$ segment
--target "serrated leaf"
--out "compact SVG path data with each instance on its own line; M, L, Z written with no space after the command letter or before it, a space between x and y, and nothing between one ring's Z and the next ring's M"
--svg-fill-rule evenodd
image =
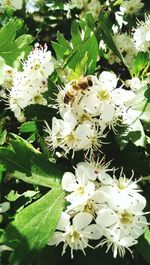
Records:
M31 184L41 185L42 186L49 187L60 186L60 180L63 174L62 170L59 169L59 167L52 163L47 160L43 154L34 149L32 145L18 136L13 136L17 139L11 141L12 148L10 149L3 147L0 148L0 161L1 163L10 174L14 177Z
M57 57L63 59L63 63L62 68L64 68L68 67L74 71L79 63L80 62L81 62L87 53L88 60L87 58L87 61L86 74L90 74L94 73L96 67L97 59L99 54L99 50L97 40L94 33L88 25L88 24L85 19L84 21L76 22L78 21L73 21L71 29L71 37L72 35L71 41L72 45L69 45L69 43L65 41L64 37L59 33L58 36L58 43L54 42L52 45L57 55ZM91 52L92 49L92 54Z
M8 225L6 229L6 233L4 235L3 241L10 242L11 247L11 241L17 240L17 243L13 253L10 257L10 261L9 265L26 265L30 264L31 260L30 255L34 256L38 252L48 243L52 236L54 232L60 216L64 206L64 195L63 191L59 188L54 188L49 192L37 201L33 203L29 206L16 215L15 221Z
M20 21L16 19L9 22L4 26L1 28L0 33L0 56L5 60L6 64L11 65L9 66L14 66L15 62L20 55L22 54L22 57L30 52L31 48L29 44L33 41L33 37L32 36L28 34L20 36L19 36L15 41L17 28ZM22 23L21 21L21 25L22 27Z

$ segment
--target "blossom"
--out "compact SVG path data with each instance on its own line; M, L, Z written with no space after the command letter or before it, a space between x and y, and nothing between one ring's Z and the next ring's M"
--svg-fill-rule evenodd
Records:
M23 2L22 0L2 0L2 3L1 4L3 8L8 7L10 7L16 10L20 10L22 8Z
M77 204L75 205L81 204L89 198L94 194L95 186L93 182L89 179L93 177L89 175L86 175L84 172L78 171L78 167L76 171L78 173L75 175L70 172L66 172L63 176L62 181L62 189L67 191L71 192L70 194L66 196L67 201L69 201L70 203Z
M138 210L138 206L133 212L131 209L127 209L123 211L119 211L117 212L113 210L108 208L99 210L96 220L96 223L101 226L101 228L106 238L100 242L98 246L101 245L107 244L108 250L107 248L107 252L112 245L113 255L115 259L118 253L122 258L125 254L127 248L132 254L130 247L138 243L137 238L143 234L148 224L143 212Z
M43 93L47 91L48 89L48 84L47 80L49 75L51 75L54 70L54 66L51 59L51 52L47 51L47 47L42 48L42 47L36 45L35 49L30 53L27 59L23 63L23 72L19 71L14 73L13 82L8 98L9 108L13 111L16 118L21 122L25 120L24 114L23 112L24 108L32 104L36 104L45 105L47 104L47 100L43 97Z
M85 256L85 252L84 249L89 246L90 246L88 242L88 241L93 239L94 240L99 239L103 235L102 234L99 228L96 224L91 224L92 218L92 216L88 213L78 213L72 220L72 224L70 221L70 217L67 213L63 212L61 215L61 217L57 226L57 230L59 230L54 233L53 237L49 243L49 245L57 245L61 242L64 242L63 250L62 255L65 253L67 246L69 246L71 250L71 258L73 258L73 251L76 250L82 250Z
M113 37L115 44L120 53L122 54L127 64L131 67L132 67L134 56L135 58L136 53L135 44L133 38L125 33L120 34L118 33L113 36ZM112 64L116 62L119 63L120 61L120 59L114 55L112 51L110 51L109 54L108 60L110 64Z
M45 139L47 143L49 148L53 150L54 149L58 147L63 148L67 154L70 150L76 151L81 150L85 150L92 152L101 146L101 144L99 140L101 137L101 133L93 123L89 121L85 120L83 120L83 122L78 124L78 122L76 118L72 112L70 111L66 111L64 115L64 119L58 119L54 117L53 116L52 123L52 129L47 125L46 131L48 135Z
M145 4L140 1L142 0L126 0L128 1L123 1L120 6L120 10L125 14L129 14L131 15L136 13L140 11L140 10L144 5Z
M44 47L40 46L37 42L33 51L31 51L27 59L23 63L23 70L24 70L26 74L30 74L30 78L32 78L32 76L35 80L37 75L38 80L41 76L41 78L48 78L49 74L50 76L54 70L54 65L52 61L51 52L52 51L47 51L47 47L46 43Z
M141 51L146 52L150 47L150 16L146 15L148 16L145 16L145 22L141 21L138 21L137 28L134 28L133 31L133 37L137 51Z
M108 185L101 187L101 188L105 194L109 207L117 211L122 210L129 208L133 210L136 206L136 209L143 210L146 205L146 200L139 192L138 185L137 187L137 182L132 181L132 178L133 176L129 179L121 172L119 179L114 178L114 179L110 185Z
M99 13L101 9L101 4L99 0L71 0L69 4L68 3L68 8L71 9L78 8L76 9L82 10L82 11L79 16L81 18L88 12L90 12L95 20L95 22L98 18Z

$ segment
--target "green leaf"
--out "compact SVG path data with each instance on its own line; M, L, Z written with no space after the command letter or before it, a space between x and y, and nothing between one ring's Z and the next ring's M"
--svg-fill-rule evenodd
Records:
M128 127L122 127L118 128L118 132L115 136L116 141L118 144L120 148L120 150L122 150L126 147L129 142L130 141L137 146L145 147L147 143L147 139L142 125L139 119L138 118L135 120L133 120L133 124Z
M99 18L99 25L100 27L102 32L102 36L104 41L108 46L114 53L114 54L118 56L119 58L123 63L126 67L129 72L128 66L125 61L124 58L117 48L113 39L112 24L112 23L109 18L108 14L106 13L101 12Z
M149 52L145 52L145 53L141 51L140 51L135 58L133 64L133 70L135 75L138 76L139 76L142 70L144 70L144 69L149 62Z
M9 22L4 26L1 28L0 33L0 56L5 60L6 64L11 65L9 66L14 66L14 64L18 57L22 54L22 58L23 57L29 53L31 49L30 45L29 44L33 41L33 37L31 35L25 34L21 36L19 36L15 41L17 28L20 21L19 19L17 20L13 20Z
M140 90L136 92L136 99L133 106L134 109L140 112L140 116L139 117L140 119L148 124L150 124L150 97L149 88L150 90L149 86L145 86L140 89Z
M98 43L94 33L91 29L90 27L92 23L91 18L90 16L90 22L85 20L86 19L79 21L81 22L75 21L73 21L71 28L71 41L72 45L69 44L59 32L57 35L58 43L54 43L53 41L52 45L57 55L57 58L59 58L63 59L64 63L63 62L62 68L64 68L68 67L74 71L79 64L83 59L86 55L87 57L87 61L86 74L90 74L94 73L96 66L97 60L99 53Z
M20 131L20 133L32 132L36 132L37 130L37 123L34 121L29 121L31 122L26 122L22 124L19 131Z
M1 163L5 168L12 176L13 177L20 179L28 183L49 187L60 186L60 180L63 174L62 169L47 160L44 155L35 149L34 149L32 145L27 142L20 137L15 135L14 134L15 140L11 140L11 149L5 148L7 147L1 147L0 150L0 161Z
M49 192L37 201L33 203L17 214L15 219L6 229L3 240L10 243L10 247L12 241L17 240L16 246L13 253L10 257L10 261L9 265L26 265L30 264L31 260L30 255L36 256L39 251L47 244L52 237L57 225L59 218L64 206L64 195L63 191L59 188L54 188Z
M67 77L69 81L76 79L78 79L82 76L80 75L85 75L86 71L87 65L88 56L86 52L85 55L79 64L76 66L75 71L71 70L71 73L67 76L69 77Z
M1 28L0 33L0 50L3 50L3 48L8 47L9 43L12 43L14 41L16 34L16 29L13 21L10 21L10 22L6 24L6 25Z
M50 125L52 121L52 119L55 115L56 118L58 116L57 111L56 109L50 108L46 106L43 106L38 104L34 104L32 105L31 105L25 108L25 110L24 110L26 118L31 119L38 120L36 121L41 121L43 122L44 120L48 122Z
M150 254L149 256L150 250L150 230L147 228L145 232L144 237L143 235L140 239L137 247L138 251L144 258L148 263L149 265L150 263Z
M5 130L1 132L0 135L0 145L3 145L5 143L7 135L7 131Z

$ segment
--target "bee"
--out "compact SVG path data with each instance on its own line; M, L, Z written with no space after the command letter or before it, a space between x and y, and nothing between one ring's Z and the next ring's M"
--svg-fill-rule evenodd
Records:
M93 85L93 82L90 76L85 76L87 77L83 77L78 80L73 80L70 85L70 86L66 92L64 98L64 103L69 104L69 103L73 103L75 99L75 97L79 94L77 93L82 92L87 89Z

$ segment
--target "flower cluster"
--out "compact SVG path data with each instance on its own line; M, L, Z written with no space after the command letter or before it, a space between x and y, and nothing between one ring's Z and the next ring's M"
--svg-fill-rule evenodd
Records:
M137 52L135 46L134 40L130 36L125 33L120 34L118 33L114 35L113 39L116 46L119 51L123 56L126 62L129 66L130 67L132 67L133 63L133 60ZM122 61L110 50L109 52L108 61L110 64L114 64L115 62L119 63Z
M60 90L57 97L57 102L61 119L53 117L52 122L52 129L50 129L48 125L46 130L49 135L47 136L46 140L50 148L55 149L58 147L62 148L66 153L70 150L77 151L82 149L85 150L90 151L90 154L101 147L101 139L106 136L105 129L107 128L115 130L115 126L121 121L125 122L124 118L135 97L134 92L125 90L121 87L117 87L118 79L114 73L106 71L104 71L100 74L99 79L95 76L80 77L78 80L74 80L67 84L64 89Z
M1 5L2 8L7 8L7 7L11 8L15 10L19 10L22 9L23 4L23 0L2 0L0 5Z
M134 15L132 14L138 13L143 7L144 5L145 4L140 1L142 0L124 0L126 1L122 1L120 7L120 11L121 11L125 14Z
M90 12L93 16L93 17L95 20L95 22L98 18L99 13L102 7L102 6L99 0L71 0L68 6L70 10L71 9L72 9L76 8L80 10L82 10L82 12L80 14L80 18L84 16L85 16L86 13Z
M62 242L64 243L62 255L64 254L68 245L71 250L71 257L73 257L73 250L81 250L85 254L85 248L92 247L89 242L92 240L99 240L97 247L107 244L107 251L112 247L113 255L115 258L118 254L122 257L125 255L126 249L132 252L130 247L137 243L138 237L144 233L147 223L143 210L146 205L146 200L139 192L137 182L132 180L133 176L128 180L122 171L121 172L119 178L116 178L114 169L113 172L113 177L111 177L109 173L112 169L108 169L109 163L105 164L102 159L100 162L82 162L78 164L75 170L75 174L69 172L65 172L62 179L62 189L67 192L66 198L68 205L65 211L61 215L57 228L49 244L50 245L57 245Z
M54 69L54 67L51 56L51 52L47 50L47 46L43 47L37 45L34 50L30 53L26 61L24 61L23 66L23 71L21 72L16 72L14 76L14 84L11 89L9 95L9 108L13 111L16 118L20 121L24 121L25 118L23 113L23 109L27 106L31 104L38 104L45 105L47 104L47 100L43 97L42 93L46 92L48 90L48 86L47 81L49 74L50 76Z
M148 17L148 14L145 18L145 22L138 22L138 27L134 29L133 40L134 38L136 48L138 51L142 51L145 52L149 50L150 48L150 14Z

